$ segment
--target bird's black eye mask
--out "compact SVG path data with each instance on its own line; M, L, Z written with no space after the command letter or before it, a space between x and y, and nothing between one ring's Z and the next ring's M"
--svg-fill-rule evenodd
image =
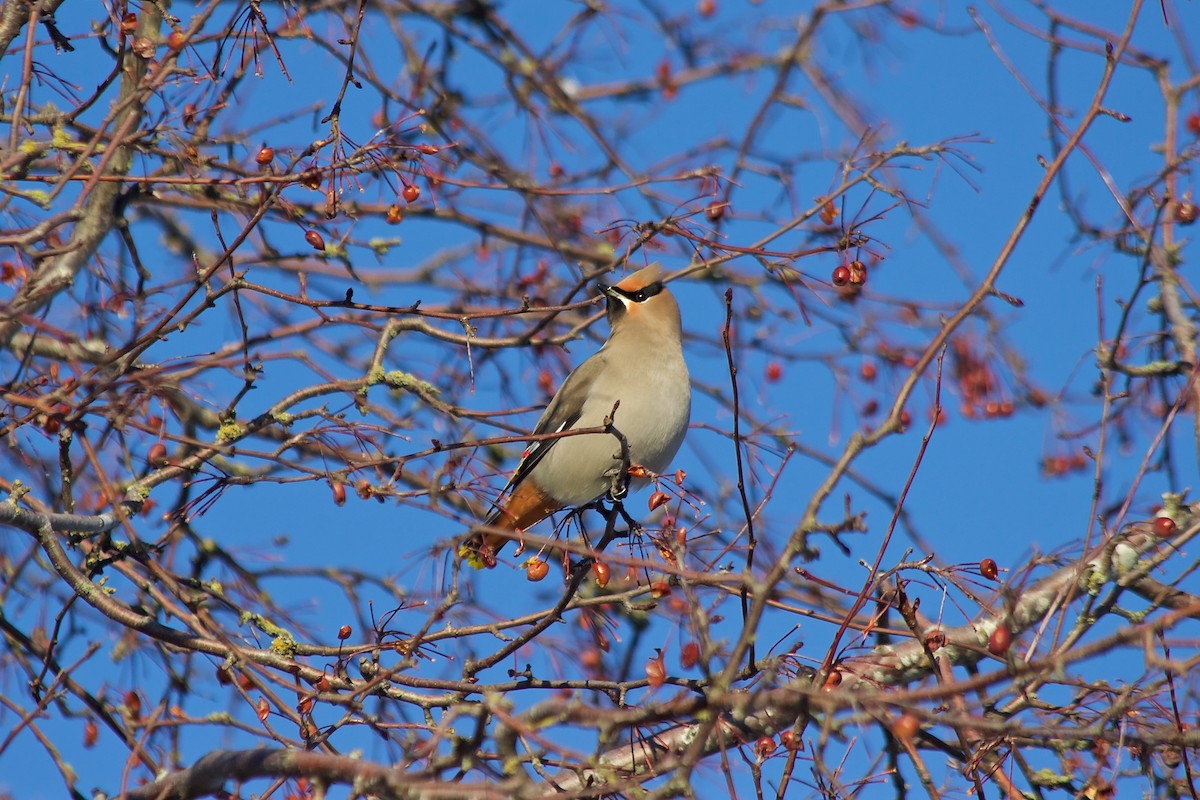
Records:
M602 284L597 284L597 290L602 294L617 294L635 303L641 303L658 294L665 288L661 281L656 281L635 291L631 291L625 290L615 285L610 286Z

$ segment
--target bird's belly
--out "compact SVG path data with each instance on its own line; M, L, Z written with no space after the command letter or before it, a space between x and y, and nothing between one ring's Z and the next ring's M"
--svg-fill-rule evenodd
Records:
M627 396L622 398L613 420L614 426L630 445L630 464L639 464L653 472L660 472L668 467L683 441L690 415L690 387L686 380L646 387L639 394L643 400ZM579 506L599 499L611 490L613 478L622 465L620 440L612 433L570 435L557 440L531 474L539 486L553 487L555 499L565 506ZM596 392L589 400L574 428L578 429L602 426L618 398L610 392ZM631 488L637 489L648 482L644 478L631 480ZM647 378L647 383L654 384L652 371Z

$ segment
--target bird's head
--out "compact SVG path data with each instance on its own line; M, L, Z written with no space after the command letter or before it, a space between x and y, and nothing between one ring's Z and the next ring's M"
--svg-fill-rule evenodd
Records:
M596 288L607 299L607 317L614 334L627 326L644 327L679 338L681 329L680 312L678 303L662 281L660 268L655 263L629 275L616 284L597 284Z

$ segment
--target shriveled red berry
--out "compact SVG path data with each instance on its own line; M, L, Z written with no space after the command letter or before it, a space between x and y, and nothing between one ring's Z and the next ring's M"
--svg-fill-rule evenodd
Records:
M141 717L142 702L139 694L134 689L126 692L123 699L125 708L130 718L137 719Z
M307 188L315 190L320 188L321 180L321 174L319 170L315 168L309 168L302 173L300 177L301 184Z
M940 630L936 630L929 633L925 636L925 643L930 651L936 651L945 645L947 640L944 632Z
M706 209L706 215L709 220L715 222L723 218L728 204L713 201Z
M657 491L652 494L648 500L648 508L652 511L670 502L670 495L661 491Z
M120 29L122 33L128 34L132 33L136 30L138 22L138 17L136 13L132 12L126 12L122 17L120 24Z
M688 641L682 648L680 654L680 665L687 670L693 667L698 663L699 657L699 645L693 641Z
M1185 199L1175 205L1174 214L1174 218L1176 222L1182 225L1192 225L1200 214L1197 204L1190 199Z
M819 214L821 221L827 226L832 224L838 213L838 209L834 204L832 200L826 200L822 205Z
M400 223L403 218L403 210L399 204L392 204L387 210L385 214L385 221L389 224L395 225Z
M83 741L83 746L88 749L92 748L96 743L98 738L99 730L97 723L93 719L89 718L85 721Z
M336 506L340 507L345 505L346 500L346 492L345 485L340 482L332 482L331 487L333 498Z
M671 595L671 587L666 581L656 581L650 584L651 594L655 599Z
M157 46L153 40L148 37L136 37L131 46L131 50L142 59L149 60L155 56Z
M645 672L649 686L652 688L658 688L665 682L666 674L662 653L660 651L657 656L647 661Z

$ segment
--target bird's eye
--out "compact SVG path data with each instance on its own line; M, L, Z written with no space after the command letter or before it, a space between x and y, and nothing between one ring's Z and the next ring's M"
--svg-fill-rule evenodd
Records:
M661 282L657 281L626 296L636 303L641 303L660 293L664 288Z

